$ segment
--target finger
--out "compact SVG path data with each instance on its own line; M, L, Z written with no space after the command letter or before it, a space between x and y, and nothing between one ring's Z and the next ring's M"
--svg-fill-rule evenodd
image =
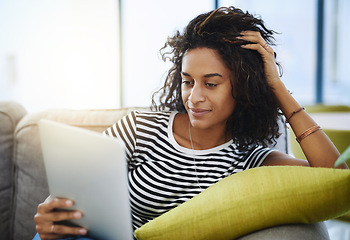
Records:
M245 31L240 33L242 35L239 38L244 40L247 41L262 44L260 45L264 45L266 42L262 37L260 33L259 32L251 31Z
M38 213L34 216L34 220L37 225L44 224L53 224L54 222L58 222L66 220L70 220L79 219L84 215L79 211L55 211L51 212L42 214Z
M255 31L244 31L240 32L241 36L254 37L252 38L260 39L264 41L265 41L262 37L260 33L261 32Z
M243 40L249 42L255 43L261 45L263 48L264 49L271 54L274 55L274 50L269 46L265 40L261 35L260 32L252 31L243 31L245 32L241 32L241 36L239 37L238 38Z
M274 56L274 51L271 46L269 46L264 40L262 43L262 41L255 43L254 39L250 37L245 37L245 39L242 39L249 42L253 42L254 43L249 43L241 45L242 47L246 46L250 46L247 48L256 50L260 50L262 51L258 51L262 54L268 52L266 53L270 53L269 54ZM255 45L257 46L254 46Z
M262 56L266 55L271 56L273 56L273 60L274 58L274 54L273 49L271 54L270 51L272 50L266 49L262 46L259 44L244 44L246 45L241 45L241 47L246 49L255 50L259 52Z
M87 234L87 230L85 228L79 227L74 227L63 225L51 225L47 231L48 232L52 234L67 235L85 235Z
M46 224L44 225L38 225L36 226L36 230L41 236L45 235L46 236L56 236L56 240L57 239L57 235L63 236L72 235L86 235L88 230L82 227L73 227L64 225L52 224Z
M57 208L68 208L73 206L74 204L74 202L73 201L69 199L53 198L47 198L44 202L38 205L38 210L37 208L38 213L45 213L50 212Z
M44 222L49 222L47 221L53 222L57 222L67 220L71 220L78 219L82 218L83 215L82 212L78 211L55 211L42 215L41 216L41 220Z

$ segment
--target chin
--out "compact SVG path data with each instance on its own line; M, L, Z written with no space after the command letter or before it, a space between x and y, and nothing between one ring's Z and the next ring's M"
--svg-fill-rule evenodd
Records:
M207 129L211 127L212 127L212 123L211 125L208 121L204 120L192 119L189 121L191 122L191 126L194 128L201 129Z

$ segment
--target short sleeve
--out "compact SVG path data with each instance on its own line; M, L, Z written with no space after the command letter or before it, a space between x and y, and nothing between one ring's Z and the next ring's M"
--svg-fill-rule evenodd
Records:
M115 137L122 140L124 142L126 149L126 154L129 161L132 157L133 153L135 149L136 141L136 111L132 111L110 127L106 129L103 133L105 135Z
M248 152L245 157L245 161L247 164L246 170L247 169L253 168L261 166L261 165L267 156L274 150L260 146L255 146L257 147L252 147Z

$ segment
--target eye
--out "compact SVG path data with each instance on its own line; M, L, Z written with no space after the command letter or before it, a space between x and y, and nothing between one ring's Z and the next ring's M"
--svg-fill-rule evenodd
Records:
M188 80L183 80L182 83L184 85L193 85L193 82Z
M210 83L206 83L206 87L207 86L211 88L213 88L217 86L219 84Z

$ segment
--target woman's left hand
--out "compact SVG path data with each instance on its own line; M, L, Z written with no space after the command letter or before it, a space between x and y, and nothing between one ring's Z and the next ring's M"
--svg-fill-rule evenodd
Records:
M277 85L276 84L281 82L276 64L274 51L261 36L260 32L256 31L244 31L239 34L243 35L237 38L245 41L252 42L241 46L242 48L254 50L258 51L261 55L264 63L264 67L266 78L270 86L270 87L275 88L273 87Z

